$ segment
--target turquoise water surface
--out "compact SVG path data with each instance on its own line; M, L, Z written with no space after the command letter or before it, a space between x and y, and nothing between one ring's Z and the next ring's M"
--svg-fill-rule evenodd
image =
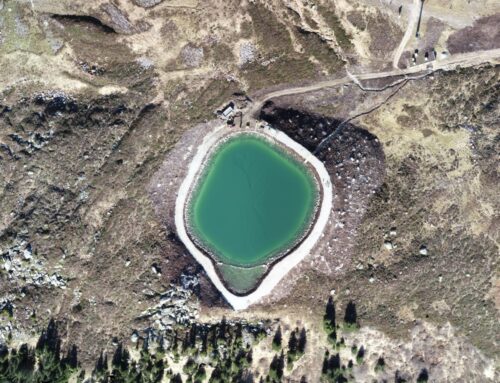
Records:
M190 202L188 223L198 242L211 252L213 256L223 263L235 266L250 267L264 263L292 245L307 229L313 217L318 191L311 172L303 165L280 149L262 138L248 134L241 134L228 140L217 149L208 163L195 188Z

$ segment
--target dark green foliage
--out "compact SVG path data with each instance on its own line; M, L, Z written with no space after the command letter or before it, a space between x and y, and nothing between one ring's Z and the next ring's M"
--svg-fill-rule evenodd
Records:
M222 371L219 365L217 365L212 372L211 376L209 380L210 383L218 383L223 381L222 378Z
M304 327L300 332L299 338L297 338L297 334L299 334L299 330L297 327L291 334L288 344L288 348L287 359L288 369L292 369L293 363L297 360L303 355L305 351L306 341L306 332Z
M188 376L186 382L205 382L207 376L206 367L200 360L201 355L209 357L210 363L215 368L209 380L211 382L242 382L253 381L252 373L248 369L251 365L253 358L251 344L245 344L244 339L250 334L256 340L260 340L265 332L262 326L228 323L224 318L220 323L210 324L194 324L184 327L178 327L176 331L157 338L143 340L142 347L139 342L135 348L141 352L138 360L132 359L127 348L120 344L116 347L109 365L107 353L102 352L96 362L92 374L92 383L158 383L163 381L164 377L173 382L182 382L182 376L173 374L171 370L165 371L168 366L166 355L174 359L180 358L181 354L188 357L182 371ZM65 383L73 376L77 383L83 382L84 372L79 370L78 351L75 346L70 347L61 357L61 342L55 322L51 321L40 337L35 349L23 344L19 349L10 350L6 347L0 346L0 383ZM282 353L281 361L284 366ZM164 341L166 335L168 342ZM283 368L277 370L282 372Z
M200 365L194 377L195 379L195 381L200 381L200 382L205 380L206 378L206 372L204 364Z
M77 354L78 354L77 348L74 344L68 351L67 355L63 360L63 362L67 364L70 368L75 369L78 367L78 358Z
M379 357L376 363L375 367L375 371L378 372L384 371L385 367L385 361L383 357Z
M344 337L341 337L340 340L335 343L335 347L337 350L341 350L340 349L345 347L345 341Z
M295 354L297 353L298 341L296 334L296 333L298 330L299 329L295 329L295 330L291 332L290 337L288 344L288 352L291 354Z
M305 328L302 328L301 332L300 333L298 344L298 351L300 354L304 354L305 352L306 345L307 341L307 336Z
M328 369L334 371L339 370L340 368L340 357L338 353L335 355L330 356L328 363Z
M279 326L273 338L272 343L272 347L274 351L278 351L281 349L282 345L282 336L281 327Z
M195 371L197 368L197 366L194 360L195 359L189 358L188 359L186 363L183 368L183 372L188 375L192 375Z
M181 378L180 374L175 374L170 380L171 383L183 383L182 376Z
M327 303L324 317L324 321L329 323L334 329L336 325L336 318L335 305L332 297L330 296Z
M37 351L47 350L53 353L56 359L59 359L60 353L60 346L61 342L58 334L57 327L54 320L51 319L48 325L46 330L42 331L42 333L38 340L36 347Z
M322 366L322 375L326 375L328 372L328 367L329 355L329 351L327 350L326 349L325 353Z
M18 359L18 363L17 367L19 371L24 373L27 375L33 372L35 368L36 359L34 350L30 349L27 344L21 345L17 354Z
M327 338L329 342L335 345L336 343L337 338L337 334L335 330L333 331L329 334Z
M92 371L92 376L97 379L104 378L104 376L107 376L108 364L107 355L106 355L101 351L100 355L95 365L93 372Z
M75 346L71 347L68 351L66 357L61 360L60 356L61 350L61 341L57 329L56 324L52 319L39 338L35 350L26 344L22 344L18 349L9 350L3 346L0 350L0 382L19 383L28 383L32 382L41 383L60 383L67 382L70 376L77 372L78 366L77 350Z
M357 364L361 364L363 361L365 354L365 350L364 346L361 346L358 351L357 355L356 356L356 360Z
M115 352L112 359L112 364L113 368L119 369L122 370L127 370L129 366L129 362L130 356L128 350L124 349L121 343L120 343L115 351Z
M394 382L397 383L407 383L407 381L402 375L401 377L401 373L398 369L395 373L395 377Z
M283 376L285 364L285 359L283 351L282 351L279 357L275 355L270 365L269 374L268 376L271 382L280 382Z
M423 383L428 381L429 379L429 375L427 369L426 370L425 368L421 370L417 378L417 383Z
M323 362L322 371L322 375L321 382L336 382L334 383L342 382L348 382L344 375L343 370L341 367L341 363L340 356L338 353L334 355L330 355L326 350Z
M344 319L344 322L349 326L357 326L357 313L355 304L353 301L349 301L346 307Z
M328 335L328 341L335 345L336 342L337 335L336 330L337 327L336 322L336 317L335 304L332 297L330 296L327 303L325 313L323 320L324 329Z

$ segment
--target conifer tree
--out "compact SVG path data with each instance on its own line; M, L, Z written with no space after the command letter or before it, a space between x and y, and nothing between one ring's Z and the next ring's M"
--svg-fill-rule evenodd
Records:
M307 341L307 336L305 328L302 328L301 332L300 333L298 344L298 351L300 354L304 354L305 352L306 345Z
M290 354L295 355L297 351L298 342L296 334L296 332L299 330L297 329L291 332L288 344L288 349Z
M282 337L281 326L279 326L273 338L272 342L272 346L273 350L277 351L281 349L282 345Z
M349 301L346 307L344 319L344 322L349 325L353 326L357 324L357 313L355 304L353 301Z

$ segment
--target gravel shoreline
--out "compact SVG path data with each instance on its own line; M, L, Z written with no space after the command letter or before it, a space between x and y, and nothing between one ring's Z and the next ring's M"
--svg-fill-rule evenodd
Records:
M317 218L311 231L295 250L276 263L263 279L257 288L247 295L241 296L231 293L221 280L216 271L211 258L198 249L191 239L187 232L184 212L191 188L207 155L213 146L217 144L224 135L235 131L235 128L230 128L223 125L217 127L205 136L189 166L187 174L180 187L177 194L175 209L175 224L178 236L195 259L201 264L216 287L235 310L244 309L257 302L263 297L270 293L283 277L306 257L320 238L328 221L332 205L332 186L329 175L321 162L310 152L285 134L270 127L264 127L258 131L266 135L282 144L300 156L307 163L312 166L318 175L323 192L323 196ZM240 132L246 132L243 128Z

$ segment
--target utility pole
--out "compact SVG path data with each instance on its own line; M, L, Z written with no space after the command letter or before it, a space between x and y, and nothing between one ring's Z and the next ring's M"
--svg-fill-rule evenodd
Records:
M416 37L419 38L419 32L421 21L423 9L424 4L424 0L421 0L421 4L419 17L417 25L416 33Z

